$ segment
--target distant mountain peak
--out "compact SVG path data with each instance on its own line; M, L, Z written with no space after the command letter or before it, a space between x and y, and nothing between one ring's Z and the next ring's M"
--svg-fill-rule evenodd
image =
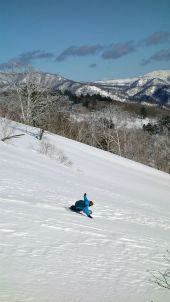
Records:
M170 77L170 70L156 70L158 71L153 71L144 75L144 77L158 77L163 78Z

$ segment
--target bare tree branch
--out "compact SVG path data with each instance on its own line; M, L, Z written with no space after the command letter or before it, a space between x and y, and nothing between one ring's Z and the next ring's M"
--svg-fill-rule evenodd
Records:
M165 256L164 255L164 260L166 260L168 266L169 264L169 266L165 271L155 270L150 272L152 277L149 281L157 285L162 288L169 289L170 291L170 259ZM168 250L167 253L170 253Z
M5 137L2 139L0 140L3 141L4 143L4 141L14 138L18 138L26 134L17 134L19 135L14 135Z

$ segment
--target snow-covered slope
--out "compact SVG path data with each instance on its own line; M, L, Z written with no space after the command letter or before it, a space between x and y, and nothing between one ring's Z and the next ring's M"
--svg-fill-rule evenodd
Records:
M170 104L170 70L162 70L158 71L155 71L136 78L124 79L104 81L99 81L95 84L99 84L109 91L114 96L114 92L118 100L146 102L151 103L166 104Z
M149 73L143 76L138 77L129 79L123 79L103 81L89 82L79 82L69 80L62 77L58 75L53 74L43 73L36 72L34 75L38 84L41 87L48 89L53 92L59 90L63 92L67 90L74 94L79 95L91 95L98 94L104 97L108 97L114 100L121 101L133 101L159 104L168 105L170 104L170 73L169 69L164 71L157 71ZM13 82L18 86L22 86L25 82L26 74L12 73L0 73L0 95L6 92L10 92L11 87L14 87Z
M153 77L166 78L170 77L170 70L155 70L157 71L153 71L144 75L146 77Z
M67 302L97 302L110 301L123 302L144 302L148 301L169 302L169 291L157 288L148 281L150 276L147 270L158 269L165 269L162 256L170 246L170 176L164 173L134 162L86 145L48 133L44 137L42 143L35 138L36 129L27 128L26 134L23 125L14 125L16 134L25 133L22 137L0 143L0 302L7 302ZM83 197L84 191L94 201L93 214L93 219L69 211L67 207ZM52 157L38 153L40 149Z

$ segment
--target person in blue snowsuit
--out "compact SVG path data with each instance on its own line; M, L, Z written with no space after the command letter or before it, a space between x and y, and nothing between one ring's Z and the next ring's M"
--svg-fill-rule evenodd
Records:
M75 212L79 212L83 211L89 218L94 218L91 216L92 212L93 211L89 210L89 207L93 205L93 202L88 200L87 195L85 192L84 196L84 200L79 200L75 202L75 205L71 206L70 209Z

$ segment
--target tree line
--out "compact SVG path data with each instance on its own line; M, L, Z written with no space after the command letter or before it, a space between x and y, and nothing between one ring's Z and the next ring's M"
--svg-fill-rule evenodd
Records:
M7 103L0 107L0 115L41 129L39 139L42 139L44 131L46 130L110 152L170 173L170 164L169 160L170 140L169 136L170 122L170 116L161 117L155 124L149 123L140 128L128 127L125 114L121 111L119 111L117 106L110 99L104 98L104 102L108 104L99 112L94 110L80 118L80 115L70 109L70 102L76 102L91 100L95 102L103 101L102 96L75 96L67 91L65 93L59 92L52 93L46 89L43 89L37 82L36 75L32 70L26 73L26 80L23 86L18 87L13 82L13 88L16 94L17 100L11 107ZM141 118L145 118L148 112L141 105Z

